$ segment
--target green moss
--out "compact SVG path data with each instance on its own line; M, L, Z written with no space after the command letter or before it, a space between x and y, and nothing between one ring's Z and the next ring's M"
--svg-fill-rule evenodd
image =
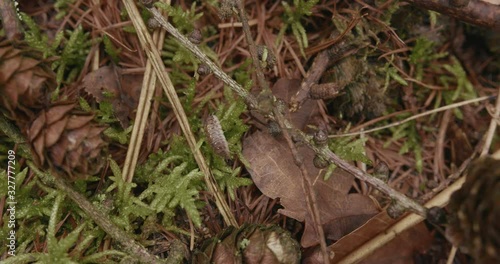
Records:
M33 21L31 17L23 13L21 13L23 23L27 26L25 32L25 41L32 47L42 52L44 57L57 57L58 59L53 61L51 67L56 73L56 80L59 86L73 82L83 67L92 43L89 32L84 32L81 26L77 27L76 29L59 32L53 40L49 40L48 35L42 34L37 24Z
M282 5L285 10L283 21L286 24L280 30L276 43L279 43L287 30L290 29L295 37L299 45L301 54L305 57L305 50L308 46L308 38L306 34L306 30L302 24L302 20L306 17L312 15L312 8L317 4L318 0L293 0L293 7L288 3L286 1L282 1Z

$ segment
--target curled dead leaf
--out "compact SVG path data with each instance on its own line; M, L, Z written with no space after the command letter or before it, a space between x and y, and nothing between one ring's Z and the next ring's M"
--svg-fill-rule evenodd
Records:
M127 75L123 74L120 68L116 66L104 66L95 71L88 74L84 78L80 87L93 97L98 103L105 101L112 104L114 113L116 117L120 122L121 126L125 128L129 126L129 120L136 108L142 82L142 76L138 75Z

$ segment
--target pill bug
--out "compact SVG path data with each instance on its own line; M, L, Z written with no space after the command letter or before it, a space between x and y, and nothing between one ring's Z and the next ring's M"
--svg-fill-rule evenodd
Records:
M215 153L221 156L226 159L230 159L230 153L227 141L224 135L222 128L218 119L215 115L211 114L205 119L204 126L207 137L208 142L211 146Z
M322 84L316 84L312 85L311 90L310 88L309 94L312 99L331 99L336 97L340 94L339 92L341 89L341 87L335 83L326 83Z

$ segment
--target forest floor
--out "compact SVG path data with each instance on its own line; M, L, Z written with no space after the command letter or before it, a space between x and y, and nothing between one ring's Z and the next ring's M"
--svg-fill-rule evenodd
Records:
M498 123L500 75L499 31L475 25L400 1L336 1L332 0L244 1L244 15L238 1L177 1L154 4L187 40L183 40L164 29L144 4L130 5L134 1L60 0L56 1L19 1L23 45L0 44L1 83L0 162L9 165L1 174L13 179L0 185L1 239L11 236L14 229L15 247L0 247L2 263L134 263L138 262L197 263L299 263L405 263L455 263L474 263L470 255L455 250L446 233L447 224L429 220L429 207L447 208L451 193L460 187L467 170L477 157L500 150L500 135L494 131ZM213 65L192 53L197 48ZM10 209L9 199L17 201L15 213ZM10 31L4 25L2 37ZM7 192L13 184L15 193Z

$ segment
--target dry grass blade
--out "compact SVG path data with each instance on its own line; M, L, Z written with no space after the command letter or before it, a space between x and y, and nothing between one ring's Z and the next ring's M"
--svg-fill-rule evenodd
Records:
M499 87L496 104L495 106L495 110L486 135L485 144L481 153L481 157L487 154L495 134L496 129L499 124L500 116L500 87Z
M439 112L469 104L475 103L489 99L492 96L485 96L481 97L456 103L441 107L419 114L412 116L400 121L396 122L383 126L358 132L356 132L334 135L329 135L330 138L346 137L351 136L355 136L359 135L373 132L393 127L397 126L416 119Z
M140 150L140 146L143 139L145 129L151 106L151 100L155 91L156 80L156 76L152 70L152 64L149 58L146 63L146 67L137 111L134 125L123 170L123 178L127 183L132 181ZM157 43L157 47L160 51L164 43L165 31L160 29L153 32L153 40ZM164 1L169 3L171 1Z
M188 120L181 103L178 97L171 81L164 69L164 65L159 52L156 48L149 33L133 0L122 0L137 32L140 41L144 48L146 53L152 64L163 89L172 105L176 117L185 136L189 146L201 171L203 172L206 184L211 194L215 196L215 201L218 208L223 217L226 224L237 226L237 222L232 214L228 205L224 199L224 195L220 191L212 174L201 152L196 145L196 141L189 125ZM157 15L161 15L157 11Z

